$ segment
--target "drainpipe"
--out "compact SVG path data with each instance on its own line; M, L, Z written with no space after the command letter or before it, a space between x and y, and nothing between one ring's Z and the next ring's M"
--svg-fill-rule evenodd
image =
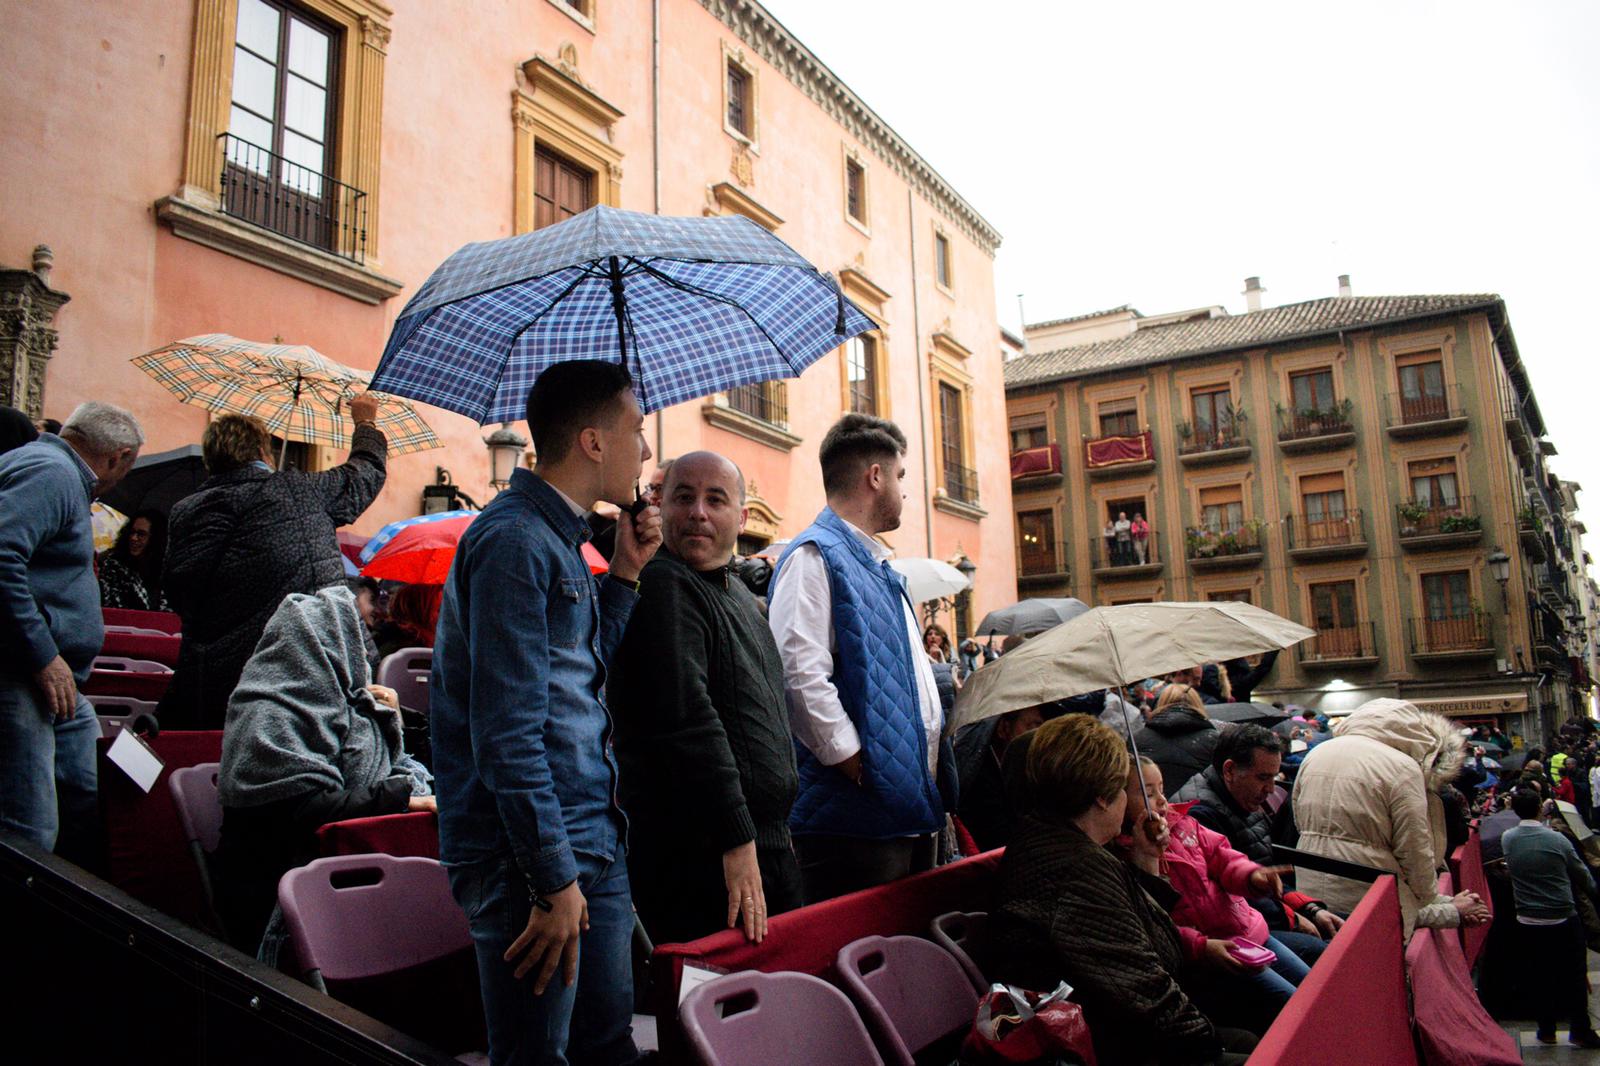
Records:
M922 365L919 293L917 281L917 249L913 191L908 186L908 225L911 271L911 287L913 312L914 348L918 362L916 377L918 393L919 431L922 444L923 460L925 527L925 554L931 559L934 553L932 531L932 493L934 489L927 436L928 414L926 391L925 369Z
M652 130L653 214L661 214L660 122L660 0L652 0L651 18L652 22L651 126ZM664 408L655 413L655 456L658 464L664 456Z

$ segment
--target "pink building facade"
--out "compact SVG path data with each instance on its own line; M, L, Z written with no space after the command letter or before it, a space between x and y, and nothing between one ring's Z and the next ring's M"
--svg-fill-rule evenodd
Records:
M85 398L125 404L144 421L151 452L196 442L207 419L128 364L130 357L183 337L212 332L311 345L334 360L370 370L407 298L445 256L464 243L519 233L596 203L676 215L746 213L839 280L882 329L788 381L681 405L651 418L652 443L663 456L710 447L739 461L754 489L750 545L797 534L824 503L815 453L825 430L845 409L870 409L900 422L911 441L904 527L887 538L903 556L966 557L977 567L971 617L1013 598L1015 578L1005 412L991 263L1000 235L911 148L760 6L747 0L525 0L512 4L360 0L143 0L109 4L19 4L0 43L11 99L0 115L0 269L35 295L31 312L13 300L0 314L34 316L33 367L43 369L42 391L14 390L8 401L60 419ZM492 495L484 428L450 412L421 408L446 447L393 459L385 492L356 527L360 533L421 510L421 492L443 470L480 502ZM55 266L42 276L28 272L37 245L49 246ZM340 458L314 448L303 461L317 467ZM72 297L45 323L51 291ZM53 325L54 351L36 335Z

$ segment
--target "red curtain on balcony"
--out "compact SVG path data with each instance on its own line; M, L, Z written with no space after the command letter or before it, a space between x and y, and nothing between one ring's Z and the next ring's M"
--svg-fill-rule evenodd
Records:
M1090 469L1126 463L1146 461L1154 459L1151 434L1147 431L1136 435L1103 437L1086 442L1086 463Z
M1013 452L1010 458L1011 476L1014 478L1061 473L1059 444L1052 444Z

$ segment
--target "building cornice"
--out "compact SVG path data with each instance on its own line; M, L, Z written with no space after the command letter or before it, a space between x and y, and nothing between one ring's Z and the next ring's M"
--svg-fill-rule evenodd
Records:
M755 0L699 0L705 8L738 35L740 39L874 153L992 258L1001 243L1001 235L942 176L841 80Z

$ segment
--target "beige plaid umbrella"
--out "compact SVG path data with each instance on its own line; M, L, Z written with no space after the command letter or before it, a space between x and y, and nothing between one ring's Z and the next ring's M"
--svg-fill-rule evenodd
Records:
M288 440L348 449L350 438L347 404L351 397L365 390L371 374L332 361L308 346L262 344L219 333L188 338L133 358L132 362L185 402L218 413L231 413L259 417L274 434ZM378 394L382 403L376 425L386 435L391 455L440 447L440 442L410 401Z

